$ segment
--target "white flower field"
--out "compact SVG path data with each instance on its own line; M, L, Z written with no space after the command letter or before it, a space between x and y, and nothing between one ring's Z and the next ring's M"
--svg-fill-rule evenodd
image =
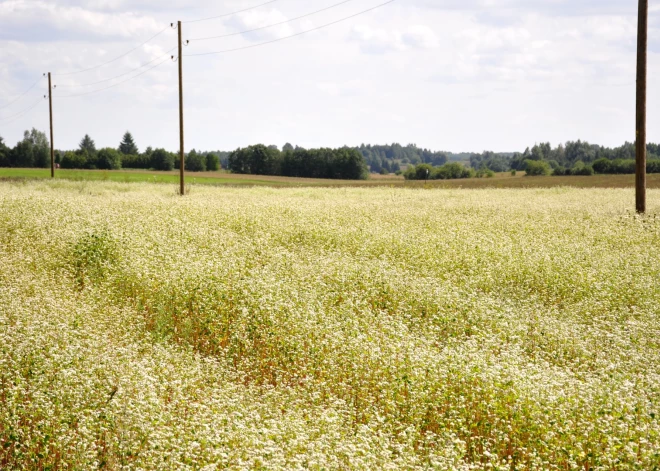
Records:
M540 470L660 470L660 217L660 191L649 192L650 215L635 216L633 190L530 189L526 190L443 190L387 188L195 188L182 199L170 185L60 182L0 182L0 469L15 470Z

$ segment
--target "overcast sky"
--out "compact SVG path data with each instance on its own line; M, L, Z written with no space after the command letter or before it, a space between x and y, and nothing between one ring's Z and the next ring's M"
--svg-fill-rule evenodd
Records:
M186 149L225 150L256 143L283 145L288 142L306 147L396 142L449 151L520 151L536 142L558 143L578 139L611 146L634 140L637 0L397 0L390 4L335 25L271 44L214 55L184 57ZM75 148L84 134L90 134L99 147L117 147L124 131L131 130L139 147L178 148L178 65L167 58L167 52L176 46L176 31L169 28L152 41L109 65L77 74L61 75L101 65L136 47L177 20L185 21L221 15L261 4L267 0L0 0L0 135L12 146L29 127L48 130L48 104L38 99L48 92L45 79L21 99L5 108L48 70L54 73L55 148ZM194 38L226 35L281 22L331 6L341 0L277 0L259 8L213 20L184 24L184 38L192 40L184 54L224 51L281 38L344 18L386 2L382 0L353 0L315 15L256 32L203 41ZM651 1L649 40L649 140L660 142L660 5ZM134 77L164 60L162 65L111 89L76 97L64 97L94 91ZM128 74L131 70L153 60L148 66ZM23 115L18 114L37 103L35 108Z

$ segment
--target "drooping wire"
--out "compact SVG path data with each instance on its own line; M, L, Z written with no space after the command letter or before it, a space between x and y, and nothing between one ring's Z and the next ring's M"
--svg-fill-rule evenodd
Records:
M121 55L111 60L101 64L91 67L71 72L52 74L55 76L65 76L78 74L96 69L113 63L137 50L170 29L170 27L168 26L153 36L136 47Z
M295 37L331 26L378 9L392 3L397 0L390 0L386 2L344 18L307 30L291 35L264 42L226 50L212 52L191 54L187 54L184 56L191 57L213 55L227 53L254 48L274 43Z
M25 109L20 112L10 116L2 118L0 118L0 122L3 124L8 124L12 122L33 110L36 107L45 99L45 97L41 97L36 101L29 107Z
M210 17L193 20L183 21L184 24L191 23L201 22L216 19L224 18L255 9L274 3L279 0L270 0L266 2L258 5L257 5L244 9L221 15Z
M71 98L84 96L96 93L107 90L128 82L137 78L158 67L169 60L169 57L164 59L164 60L149 68L139 74L117 83L103 88L82 93L78 94L70 95L54 95L53 98Z
M96 85L114 80L123 77L132 73L144 67L153 63L166 56L168 56L178 47L174 47L165 53L165 54L154 59L126 72L113 77L95 82L85 84L73 85L58 85L59 88L77 88L91 86Z
M39 79L20 95L16 98L10 102L2 106L0 106L0 110L7 108L21 99L29 92L38 84L39 84L44 77L43 74Z
M191 39L190 41L202 41L207 40L224 38L253 32L281 25L305 18L311 16L327 11L342 5L350 2L355 0L345 0L340 2L316 11L283 21L265 26L243 31L239 32L233 33L217 36L198 38Z

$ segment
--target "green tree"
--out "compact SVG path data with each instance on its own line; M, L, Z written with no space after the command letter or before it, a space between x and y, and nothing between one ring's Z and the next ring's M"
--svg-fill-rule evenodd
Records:
M97 151L95 143L91 138L90 136L86 134L79 144L79 149L85 151L90 155L95 155Z
M4 140L0 135L0 167L10 167L10 151L9 147L5 145Z
M205 156L192 149L186 157L185 162L185 170L195 172L201 172L206 171L206 160Z
M98 151L96 159L96 165L98 169L114 170L121 169L121 157L120 153L116 150L112 148L105 148Z
M210 152L206 154L206 170L209 171L218 171L220 166L219 162L219 158L217 154Z
M80 151L76 152L68 151L63 156L60 164L61 168L68 169L83 169L88 167L87 155L87 151Z
M527 176L543 176L550 175L551 171L551 167L547 162L543 161L527 160L525 163L525 169Z
M169 171L173 170L174 166L175 158L173 154L161 148L160 148L153 151L151 155L151 167L157 170L164 171Z
M138 155L139 151L137 146L131 133L127 131L124 135L122 140L119 146L119 152L125 155Z

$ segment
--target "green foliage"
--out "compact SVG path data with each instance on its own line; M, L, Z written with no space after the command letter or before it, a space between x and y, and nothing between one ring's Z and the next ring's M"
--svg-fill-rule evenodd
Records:
M122 157L120 153L116 150L112 148L105 148L98 151L96 158L96 166L98 169L113 170L117 170L122 168Z
M129 169L148 169L153 168L152 155L145 152L144 154L132 155L120 155L121 161L121 167Z
M188 154L185 159L185 169L188 171L197 172L201 172L206 171L206 157L202 154L193 149Z
M82 169L89 168L89 163L88 154L84 151L67 151L62 158L60 165L62 169Z
M527 160L525 163L525 170L527 176L543 176L550 175L551 171L550 165L547 162L538 160Z
M220 168L219 158L217 154L210 152L206 154L206 170L209 171L218 171Z
M124 135L122 140L119 146L119 152L125 155L139 155L139 150L130 132L127 131Z
M460 179L471 178L477 175L474 171L458 163L454 162L438 167L433 167L429 164L421 164L409 167L404 174L404 177L408 180L441 180Z
M511 172L510 171L512 177L518 176L517 175L517 171L516 169L512 169Z
M109 265L113 262L115 257L114 244L108 233L104 233L97 234L95 233L85 235L81 237L72 249L71 262L74 279L79 287L83 288L91 282L97 282L103 279Z
M11 149L5 145L3 138L0 135L0 167L11 167Z
M267 147L262 144L241 149L238 149L229 156L228 167L233 173L264 175L276 175L292 177L356 180L366 179L368 175L365 163L360 153L347 147L336 149L323 148L319 149L304 149L299 147L282 153L274 147Z
M175 156L171 153L161 148L160 148L153 151L151 155L151 167L157 170L165 171L169 171L174 169Z
M85 151L89 156L93 156L95 155L97 151L95 143L91 138L90 136L86 134L79 144L79 148L81 151Z
M427 163L436 166L442 165L449 161L449 154L446 152L436 152L418 147L414 144L410 144L404 147L397 143L389 145L367 145L363 144L357 149L363 157L368 168L371 172L378 173L384 168L390 172L395 172L400 169L399 162L416 164L423 163Z

